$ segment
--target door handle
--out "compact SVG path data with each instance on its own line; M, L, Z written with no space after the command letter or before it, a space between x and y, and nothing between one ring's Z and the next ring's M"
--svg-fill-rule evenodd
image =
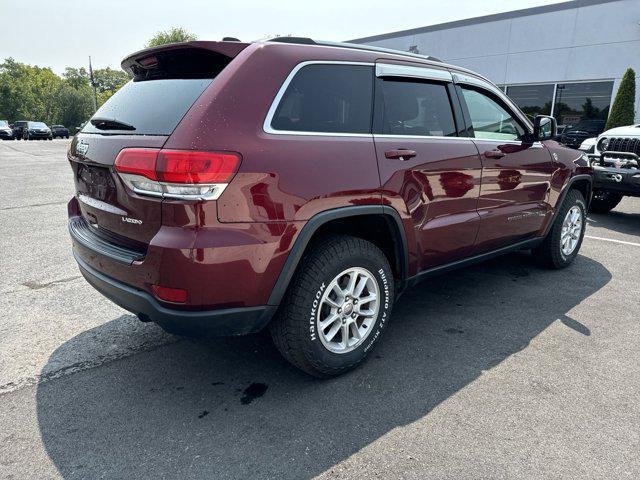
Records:
M484 152L484 156L489 159L499 159L505 157L506 154L502 151L498 149L493 149L495 150L489 150Z
M417 155L417 152L413 150L403 149L399 149L395 150L390 150L385 152L385 157L388 159L398 159L404 161L414 157Z

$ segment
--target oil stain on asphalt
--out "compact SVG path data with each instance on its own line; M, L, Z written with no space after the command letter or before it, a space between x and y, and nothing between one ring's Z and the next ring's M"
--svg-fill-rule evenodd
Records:
M240 402L244 405L250 404L254 400L264 395L267 390L268 386L262 383L253 383L244 390L243 395Z

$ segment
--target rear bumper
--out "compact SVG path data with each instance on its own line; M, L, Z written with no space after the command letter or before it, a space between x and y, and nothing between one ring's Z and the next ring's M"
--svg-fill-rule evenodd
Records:
M95 289L121 307L139 316L142 320L155 322L168 332L183 335L212 336L224 336L241 335L259 331L265 327L273 316L277 307L273 306L264 306L201 311L186 311L167 308L159 304L150 294L118 281L103 274L94 269L81 259L74 250L74 255L83 276Z
M594 189L611 191L625 195L634 196L640 196L640 170L636 169L623 168L604 167L593 165L594 177Z

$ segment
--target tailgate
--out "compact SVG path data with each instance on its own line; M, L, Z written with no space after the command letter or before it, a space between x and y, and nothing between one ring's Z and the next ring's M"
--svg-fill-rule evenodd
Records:
M129 244L133 247L139 247L148 244L161 226L161 199L138 195L127 189L112 167L120 149L134 146L141 147L160 148L166 140L167 136L155 136L139 137L131 135L123 136L118 135L108 136L86 134L80 133L73 140L68 155L74 174L76 195L82 216L97 232L105 235L112 234L114 243Z
M127 148L161 149L178 124L214 79L246 45L221 42L194 42L172 45L141 51L125 59L122 66L134 77L102 105L73 141L68 154L74 173L76 193L82 216L92 231L113 244L144 250L162 225L162 198L134 192L115 170L114 163L120 152Z

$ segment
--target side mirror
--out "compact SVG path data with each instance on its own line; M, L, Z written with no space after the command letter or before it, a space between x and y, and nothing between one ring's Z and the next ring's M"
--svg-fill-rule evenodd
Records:
M554 117L542 115L539 115L534 118L534 140L539 141L548 140L553 138L556 136L557 128L557 123Z

